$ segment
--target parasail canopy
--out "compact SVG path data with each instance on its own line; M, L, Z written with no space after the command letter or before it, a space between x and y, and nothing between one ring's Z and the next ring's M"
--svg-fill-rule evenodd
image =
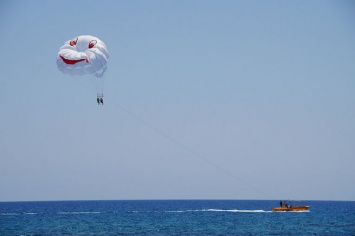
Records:
M109 54L105 44L98 38L93 36L87 35L83 35L74 38L65 42L65 44L60 48L58 53L56 62L59 70L64 73L70 75L93 75L98 78L102 77L105 72L107 68L107 61L109 57Z

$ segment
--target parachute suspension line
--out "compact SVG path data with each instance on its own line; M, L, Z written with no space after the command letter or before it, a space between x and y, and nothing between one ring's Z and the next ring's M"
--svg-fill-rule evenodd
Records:
M103 92L104 88L104 80L105 82L104 77L105 76L101 77L101 92L103 96L103 94L104 90Z
M195 157L214 167L224 173L232 177L241 183L247 186L255 191L260 193L266 196L270 197L270 195L261 190L242 179L237 176L233 173L219 165L211 161L202 155L171 136L154 126L149 123L135 114L128 110L111 99L107 98L110 102L120 109L140 122L153 130L169 140L190 153Z
M104 83L103 85L104 79L103 77L98 77L96 78L97 84L97 88L98 94L99 92L102 96L103 95L103 91Z

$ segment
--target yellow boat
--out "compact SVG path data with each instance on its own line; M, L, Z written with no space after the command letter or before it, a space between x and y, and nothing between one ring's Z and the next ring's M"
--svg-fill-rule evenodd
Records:
M288 206L284 206L282 207L272 208L272 211L275 212L296 211L305 211L309 209L309 206L294 206L286 207Z

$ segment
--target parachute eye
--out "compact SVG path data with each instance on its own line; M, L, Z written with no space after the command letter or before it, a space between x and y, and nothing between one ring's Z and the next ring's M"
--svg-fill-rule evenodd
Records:
M91 40L88 46L90 50L92 48L96 45L97 41L96 40L92 40L92 42Z
M71 40L70 42L70 46L75 46L78 40L78 38L74 39L76 40Z

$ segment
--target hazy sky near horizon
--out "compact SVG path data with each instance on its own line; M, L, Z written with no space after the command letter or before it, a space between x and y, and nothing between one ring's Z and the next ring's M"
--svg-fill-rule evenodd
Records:
M181 1L47 1L5 0L0 2L0 41L2 46L0 61L0 201L47 200L166 199L270 199L355 200L355 1L211 1L207 0ZM60 72L55 64L59 48L68 40L83 34L94 35L104 41L110 53L105 79L105 106L96 105L96 92L88 77L71 77Z

